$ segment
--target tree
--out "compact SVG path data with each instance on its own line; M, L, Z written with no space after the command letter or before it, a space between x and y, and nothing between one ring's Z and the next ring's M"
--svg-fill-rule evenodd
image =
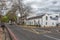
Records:
M23 0L16 0L18 1L18 5L17 3L13 3L12 8L11 6L11 10L8 11L7 15L8 15L10 20L13 20L15 15L17 14L15 14L18 9L19 11L21 16L20 19L21 20L20 23L22 23L27 17L28 16L29 16L30 11L31 13L31 7L27 6L23 6L25 5L21 2Z
M9 12L5 15L9 18L8 19L12 21L16 21L17 17L15 13L9 13Z
M22 3L23 0L18 0L18 8L21 16L20 19L20 23L22 23L24 22L24 19L25 21L31 12L31 9L33 9L29 6L27 6Z
M3 16L1 19L1 22L8 22L9 20L7 16Z
M8 11L6 15L7 17L8 15L9 20L14 21L16 21L17 17L16 14L15 14L18 8L17 6L19 6L17 4L13 4L11 8L12 9Z
M1 23L2 16L1 14L0 17L0 21Z

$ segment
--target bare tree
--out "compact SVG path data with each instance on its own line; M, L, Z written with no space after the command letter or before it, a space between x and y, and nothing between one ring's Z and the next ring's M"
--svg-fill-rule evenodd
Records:
M33 9L28 5L24 5L21 1L23 0L18 0L19 4L19 10L21 15L20 19L22 19L20 20L24 22L24 20L26 20L28 16L33 12L31 10Z
M20 23L24 21L27 17L27 15L28 17L30 12L31 14L31 9L33 9L29 6L25 6L22 2L22 0L16 0L18 1L18 5L17 3L13 3L12 7L10 11L10 13L14 13L15 14L18 9L19 11L21 16L19 20L20 20Z

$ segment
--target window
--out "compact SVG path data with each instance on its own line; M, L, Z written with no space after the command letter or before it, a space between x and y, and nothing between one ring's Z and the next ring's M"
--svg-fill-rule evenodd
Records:
M54 23L51 24L54 25Z
M47 21L46 24L47 26Z
M38 26L40 24L40 20L38 20Z
M46 20L48 20L48 17L46 15Z
M57 18L59 17L57 16L56 16Z
M49 17L52 18L52 16Z

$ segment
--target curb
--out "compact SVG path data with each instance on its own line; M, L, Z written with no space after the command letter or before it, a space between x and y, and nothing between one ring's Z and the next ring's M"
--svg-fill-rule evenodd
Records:
M14 40L19 40L17 38L11 30L7 27L6 27L10 34Z

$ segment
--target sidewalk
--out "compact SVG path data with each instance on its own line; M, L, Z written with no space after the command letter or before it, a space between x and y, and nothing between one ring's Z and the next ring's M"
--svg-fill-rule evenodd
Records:
M2 28L0 28L0 40L4 40L4 34Z

